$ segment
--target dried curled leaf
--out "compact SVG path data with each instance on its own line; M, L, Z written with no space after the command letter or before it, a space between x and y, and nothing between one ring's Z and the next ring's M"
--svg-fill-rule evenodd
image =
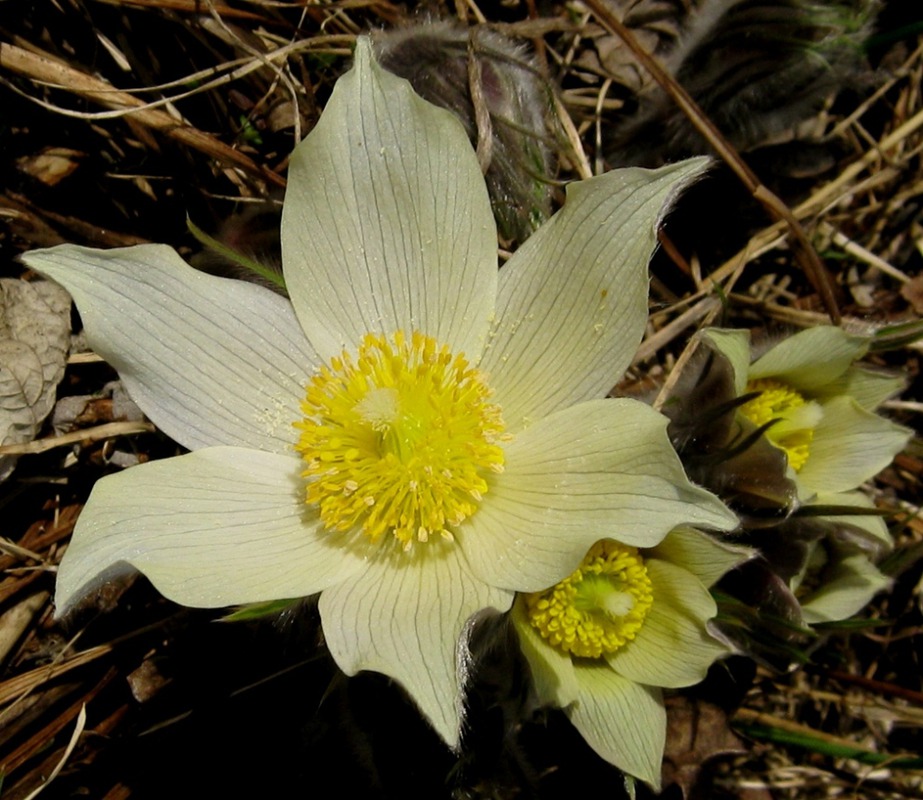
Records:
M668 727L663 772L665 788L676 783L684 799L695 795L696 783L703 766L708 759L719 756L745 753L743 744L730 728L726 712L717 706L705 701L684 696L674 696L667 701L667 717Z
M33 440L43 421L54 405L56 388L63 375L68 351L70 327L70 297L60 286L44 281L31 283L15 279L1 279L0 284L0 444L19 444ZM0 456L0 481L7 479L15 464L15 456Z

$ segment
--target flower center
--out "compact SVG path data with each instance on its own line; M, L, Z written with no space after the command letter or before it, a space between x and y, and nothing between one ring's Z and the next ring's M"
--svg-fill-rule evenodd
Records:
M637 550L605 539L593 546L577 570L567 578L546 591L526 595L525 600L530 622L549 643L563 651L578 657L596 658L614 652L636 637L652 604L652 584L643 561Z
M451 529L473 513L488 487L486 474L503 472L504 452L499 442L507 441L499 407L488 402L490 391L480 373L468 365L467 359L415 330L410 337L400 330L389 338L379 334L366 334L355 358L345 351L320 370L307 387L303 420L295 423L301 434L296 447L306 462L307 502L317 507L322 521L331 530L347 531L359 526L374 542L388 531L409 551L415 541L425 542L435 534L452 541Z
M774 445L785 452L790 466L797 472L804 466L810 454L810 445L813 439L814 431L822 416L822 411L818 403L806 400L802 395L782 382L770 379L761 379L748 382L746 393L761 392L758 396L749 401L740 408L741 413L758 427L773 423L765 433L766 438Z

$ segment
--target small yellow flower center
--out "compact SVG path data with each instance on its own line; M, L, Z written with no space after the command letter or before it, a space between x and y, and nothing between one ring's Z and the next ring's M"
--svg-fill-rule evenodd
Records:
M800 471L808 459L815 429L822 415L821 407L816 402L808 401L799 393L782 382L770 379L761 379L748 382L746 393L761 392L758 396L749 401L740 408L741 413L758 427L773 423L764 435L771 443L785 452L790 466L796 472Z
M525 602L530 621L543 638L558 649L578 657L596 658L614 652L635 638L641 628L653 601L652 584L642 558L636 549L606 539L593 546L578 569L570 576L546 591L525 595Z
M359 527L375 542L388 531L409 551L414 541L425 542L433 535L453 540L451 530L474 512L488 487L486 476L503 470L504 452L500 444L507 439L499 407L488 402L490 391L480 373L460 354L452 354L447 347L414 330L410 337L400 330L390 337L367 333L354 357L345 351L320 370L307 387L302 420L295 423L301 434L296 447L306 462L306 502L317 507L322 521L330 530L347 531Z

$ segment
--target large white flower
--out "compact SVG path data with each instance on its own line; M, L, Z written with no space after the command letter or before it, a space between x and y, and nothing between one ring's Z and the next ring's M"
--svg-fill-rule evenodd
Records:
M420 100L406 82L381 71L360 38L354 68L339 81L318 126L292 156L282 224L283 267L291 302L256 285L208 276L190 269L171 248L150 245L102 252L67 245L27 255L25 263L64 285L77 301L91 346L117 368L134 399L166 433L194 452L134 468L99 482L85 507L59 571L56 601L61 613L118 570L138 568L169 598L189 606L214 607L317 594L328 648L345 673L374 669L400 680L450 746L458 742L466 623L479 609L509 609L515 590L540 590L573 571L600 530L617 530L628 545L654 546L679 522L729 529L736 520L713 496L689 484L665 434L665 419L638 402L601 399L629 362L646 322L647 261L654 244L654 227L671 195L703 165L694 161L655 172L628 170L570 186L567 205L497 272L495 228L482 176L464 131L451 115Z

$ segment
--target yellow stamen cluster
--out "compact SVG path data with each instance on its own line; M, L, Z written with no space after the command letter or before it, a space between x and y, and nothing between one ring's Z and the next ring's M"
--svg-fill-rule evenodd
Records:
M593 546L578 569L570 576L546 591L524 596L530 623L551 645L576 657L596 658L614 652L635 638L641 628L653 601L653 587L643 560L636 549L624 546L610 540L604 540Z
M765 434L770 442L785 452L790 466L797 472L804 466L810 454L810 447L814 434L814 430L821 413L817 404L806 401L802 395L782 382L770 379L761 379L748 382L746 393L761 392L758 396L749 401L740 408L741 413L758 427L774 422Z
M500 443L506 439L499 407L488 402L490 391L480 373L460 354L452 354L447 347L416 331L409 336L400 330L391 336L366 334L355 357L346 352L323 367L308 385L302 408L304 419L295 424L301 433L296 448L306 461L307 503L317 506L322 521L329 529L344 531L360 528L374 541L390 531L406 550L437 535L452 540L451 529L473 513L488 487L486 476L503 470L504 452Z

